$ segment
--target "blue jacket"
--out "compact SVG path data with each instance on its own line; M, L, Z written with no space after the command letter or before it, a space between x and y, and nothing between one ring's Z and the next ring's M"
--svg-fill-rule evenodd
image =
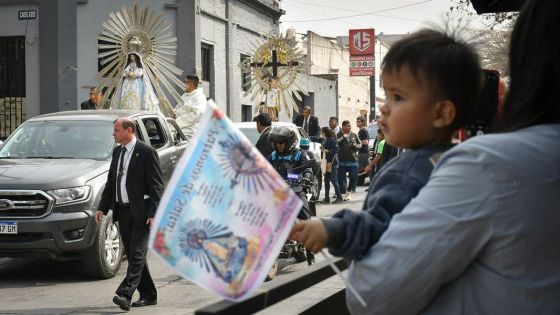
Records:
M419 149L406 151L389 162L373 179L361 212L344 209L334 214L332 218L323 220L327 230L328 238L327 246L332 255L343 257L350 260L362 258L370 248L376 243L387 228L392 217L403 209L418 193L428 180L436 162L440 155L452 146L450 143L445 145L431 145Z
M322 147L328 150L329 152L325 154L326 161L329 162L336 163L338 159L339 148L337 142L335 138L327 138L322 142Z

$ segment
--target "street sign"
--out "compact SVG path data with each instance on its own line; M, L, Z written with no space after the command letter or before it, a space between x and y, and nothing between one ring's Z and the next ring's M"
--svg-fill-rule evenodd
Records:
M350 55L374 55L375 40L374 29L356 29L354 30L349 30L349 51Z
M375 34L374 29L357 29L353 30L349 30L349 76L375 76L375 59L374 55L375 41Z
M37 19L38 15L38 11L35 9L30 9L28 10L18 10L18 19L21 20L33 20Z
M349 76L375 76L375 59L373 55L370 56L350 56L350 60L349 69L350 71Z

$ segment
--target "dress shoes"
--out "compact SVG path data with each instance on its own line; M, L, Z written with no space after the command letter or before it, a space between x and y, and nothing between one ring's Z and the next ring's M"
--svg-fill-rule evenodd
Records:
M132 303L132 307L140 307L152 305L156 305L157 304L157 300L149 300L141 298L140 299Z
M131 306L131 304L130 299L127 298L123 296L117 295L113 297L113 303L119 306L122 310L127 311L129 311Z

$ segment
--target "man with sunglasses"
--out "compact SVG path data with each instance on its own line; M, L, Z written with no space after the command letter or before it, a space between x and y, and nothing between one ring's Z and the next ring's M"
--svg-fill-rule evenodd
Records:
M176 118L176 122L188 139L190 139L198 127L198 123L201 115L206 111L207 99L201 87L198 87L199 81L198 76L194 74L186 75L185 82L185 92L181 97L183 102L177 105L175 109Z
M81 110L95 110L99 104L99 103L102 98L102 93L96 86L90 88L89 97L89 99L81 103L81 107L80 105Z

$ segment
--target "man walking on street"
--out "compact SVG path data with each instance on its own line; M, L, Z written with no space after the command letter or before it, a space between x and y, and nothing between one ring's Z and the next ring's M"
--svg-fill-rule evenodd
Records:
M356 122L359 129L358 136L361 142L361 147L358 152L358 172L363 173L365 168L369 163L369 146L368 148L369 140L369 135L366 126L366 119L362 116L358 116ZM366 174L357 177L357 185L364 185Z
M329 123L328 121L329 126L335 135L339 135L338 134L341 130L339 126L338 125L338 118L333 116L329 118Z
M130 310L132 297L135 291L139 291L140 296L138 301L132 303L133 308L157 304L157 291L149 271L146 260L149 232L154 223L154 218L163 190L163 183L161 170L157 153L152 147L135 138L135 123L129 118L117 118L114 123L113 137L120 145L114 148L107 181L99 205L99 209L94 216L98 225L109 210L113 209L114 222L118 221L121 235L128 260L128 267L125 277L117 289L113 300L121 309L126 311Z
M269 114L265 112L258 114L253 120L256 122L256 126L258 133L259 131L260 136L255 146L261 153L267 159L274 150L269 141L269 135L271 127L271 119Z
M320 136L320 128L317 116L312 115L311 108L312 107L306 106L303 109L303 113L298 115L294 118L293 123L298 126L303 128L307 133L310 136L316 137Z
M342 131L337 134L337 141L340 147L339 160L338 181L341 194L344 195L344 200L351 200L351 191L355 191L358 171L358 161L357 152L361 147L362 145L357 135L351 131L351 126L350 121L346 120L342 122ZM347 186L346 183L346 176L347 172L349 178Z

